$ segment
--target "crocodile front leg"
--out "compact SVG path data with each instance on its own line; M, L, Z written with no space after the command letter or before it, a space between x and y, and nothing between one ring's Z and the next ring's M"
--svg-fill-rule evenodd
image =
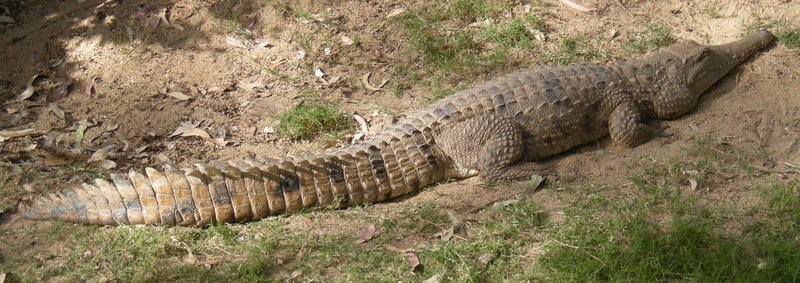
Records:
M647 141L651 138L652 130L647 124L642 123L642 114L633 102L626 102L617 106L612 113L609 119L609 132L611 137L614 142L621 144L627 147L635 147Z
M522 133L513 120L507 117L495 115L483 115L454 124L437 136L436 140L440 150L452 160L454 169L448 175L452 178L464 178L479 175L486 180L490 181L505 180L523 180L528 179L534 174L553 174L550 170L536 163L523 161L524 145Z

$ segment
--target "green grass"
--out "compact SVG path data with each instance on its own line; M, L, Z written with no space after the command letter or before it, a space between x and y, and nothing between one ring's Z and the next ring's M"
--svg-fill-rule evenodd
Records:
M792 29L782 30L777 31L775 35L778 39L780 43L784 44L788 48L796 51L800 51L800 28L796 29Z
M550 61L560 65L567 65L579 61L596 61L601 60L607 57L607 54L603 54L601 50L587 47L590 45L583 37L572 37L566 36L559 39L558 47L555 51L545 54L546 58Z
M295 107L285 112L278 117L279 122L277 128L278 133L294 139L308 139L319 134L340 135L352 127L351 121L349 115L338 110L335 106L318 104L304 104Z
M630 52L637 53L644 53L652 51L664 46L672 44L678 41L673 36L669 28L659 24L648 24L633 36L627 43L627 48Z
M535 37L531 30L542 32L545 30L545 23L540 17L533 15L528 15L523 18L515 18L508 22L502 25L494 25L489 27L482 31L481 35L485 38L495 43L504 48L530 48Z

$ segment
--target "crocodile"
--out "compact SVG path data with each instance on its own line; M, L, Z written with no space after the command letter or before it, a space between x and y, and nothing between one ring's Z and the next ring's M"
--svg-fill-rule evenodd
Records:
M70 222L104 225L153 224L158 225L201 226L252 221L318 206L343 207L382 202L408 194L435 183L478 176L486 180L524 180L535 174L553 173L540 160L609 135L612 141L625 147L634 147L648 141L654 133L646 120L676 118L692 110L703 93L745 59L774 40L774 36L767 30L761 29L737 41L720 45L702 45L692 41L682 41L634 59L602 65L590 64L575 64L518 71L458 92L407 116L358 144L296 159L285 159L274 162L236 161L201 163L181 170L167 165L162 171L150 167L121 175L111 174L108 179L99 179L38 198L20 208L19 218L37 220L60 220Z

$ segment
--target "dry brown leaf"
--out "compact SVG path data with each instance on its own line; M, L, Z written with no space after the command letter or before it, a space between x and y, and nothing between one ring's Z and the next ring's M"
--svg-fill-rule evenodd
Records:
M169 92L165 94L171 97L175 98L179 100L184 101L192 99L192 97L184 94L181 92Z
M192 123L193 122L183 121L179 126L173 133L168 136L172 137L180 135L189 130L197 128L199 126L200 122Z
M389 13L387 15L385 18L392 18L397 16L405 12L405 8L399 7L401 8L396 8Z
M422 283L439 283L440 281L440 275L436 274L422 281L420 282Z
M35 135L39 135L47 132L30 128L29 129L19 130L6 130L0 131L0 142L13 138L20 137Z
M32 155L42 164L48 166L58 166L66 164L75 161L83 161L87 159L87 157L83 155L78 153L69 152L55 153L44 152Z
M369 79L371 75L371 72L367 72L364 76L363 75L361 80L367 89L374 92L374 91L378 91L389 81L388 79L381 82L378 86L374 86L370 84Z
M41 74L35 74L27 83L26 88L23 92L19 94L12 100L5 103L5 104L9 104L13 103L20 102L29 98L35 93L36 89L33 85L37 78L38 78L43 75Z
M103 160L99 160L91 163L92 165L108 170L115 168L117 165L115 161L105 159Z
M341 41L343 45L348 46L354 44L354 40L351 38L345 35L342 35L341 37Z
M409 252L407 252L402 255L408 260L408 263L411 268L412 273L416 271L421 267L421 263L419 258L416 254Z
M353 119L355 119L358 124L358 128L361 132L365 134L369 133L369 127L367 127L367 120L364 120L364 117L361 117L361 115L355 114L353 114Z
M115 155L117 150L118 150L118 146L111 144L113 145L108 145L101 148L93 153L89 159L88 158L87 163L91 163L100 161L108 159L110 156Z
M369 225L362 226L360 229L360 238L355 241L355 243L360 244L362 244L374 238L376 234L376 226L373 224L367 224Z
M211 136L204 130L197 128L193 128L187 130L180 134L180 136L185 137L192 137L190 136L200 137L204 139L211 139Z
M560 0L563 4L569 7L577 10L583 12L593 12L597 10L598 9L591 8L587 8L574 2L570 0Z
M690 179L689 181L690 183L690 187L693 191L697 191L699 189L699 185L698 181L694 179Z
M50 98L51 101L56 101L61 99L69 95L71 91L71 88L74 83L73 80L68 80L65 82L57 87Z
M292 272L290 276L290 279L295 279L303 275L302 271L298 270L296 270Z
M492 254L487 254L489 253L479 256L479 257L477 260L477 261L479 268L484 269L484 270L488 268L489 264L491 263L494 258Z
M89 82L84 91L85 94L90 98L95 90L95 84L98 77L93 75L89 81Z
M214 86L209 88L208 87L207 92L211 93L218 92L219 92L225 89L221 88L223 87Z
M257 89L262 90L262 89L266 89L266 87L263 83L257 82L248 83L241 81L237 82L237 87L247 91L252 91Z
M183 26L177 23L172 23L171 26L176 29L182 31L186 30L185 29Z
M49 113L53 113L56 117L60 119L64 119L66 114L65 113L57 104L53 103L49 103L47 109Z

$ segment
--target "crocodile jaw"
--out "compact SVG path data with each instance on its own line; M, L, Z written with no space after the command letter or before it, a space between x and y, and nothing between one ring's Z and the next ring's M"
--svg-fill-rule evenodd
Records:
M698 96L704 92L709 88L718 80L724 76L737 65L746 59L756 51L765 47L774 40L774 36L768 31L764 29L760 29L746 37L734 42L720 45L708 46L700 45L692 41L683 42L669 47L670 51L681 58L687 75L687 82L693 94Z

